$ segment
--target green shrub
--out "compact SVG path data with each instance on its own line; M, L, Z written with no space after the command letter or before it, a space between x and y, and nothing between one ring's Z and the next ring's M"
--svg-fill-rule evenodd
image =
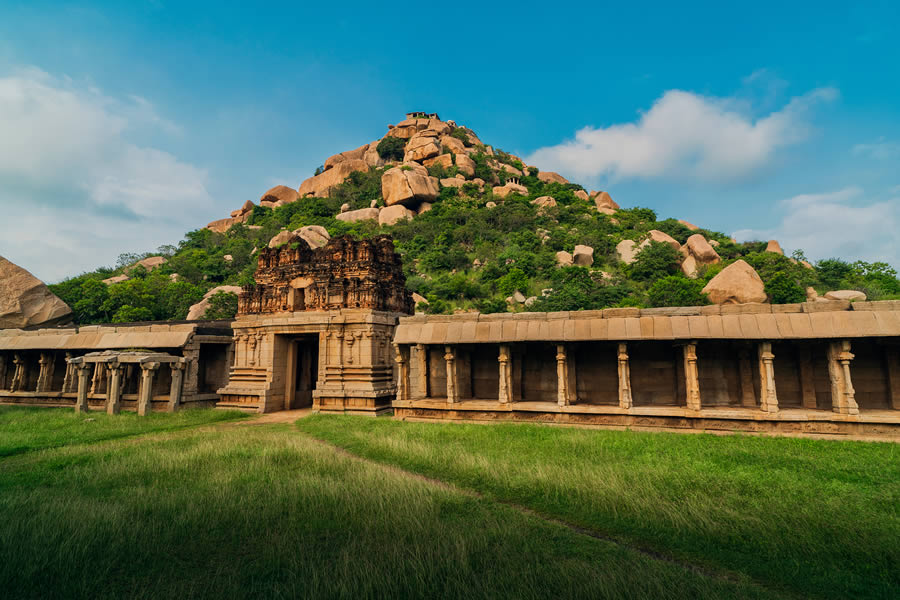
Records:
M654 281L647 293L650 306L657 307L697 306L709 304L708 297L702 292L704 281L690 279L681 275L670 275Z
M769 298L772 304L777 304L798 303L806 301L806 294L804 289L788 274L784 272L777 272L769 278L765 285L765 291Z
M235 317L238 309L238 297L236 293L219 291L209 298L209 305L203 317L205 319L215 320L218 319L230 319Z
M376 148L376 150L380 158L387 161L402 161L405 153L406 140L397 137L387 136L380 141Z
M636 260L626 269L632 278L639 281L654 281L677 273L682 255L668 243L653 241L642 249L636 256Z

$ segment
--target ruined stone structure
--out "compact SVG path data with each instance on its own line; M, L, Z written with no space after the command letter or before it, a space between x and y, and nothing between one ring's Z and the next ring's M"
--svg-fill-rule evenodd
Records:
M321 248L313 249L298 236L277 248L263 249L259 254L255 286L247 286L239 296L238 316L234 323L235 354L228 385L219 390L222 399L217 406L268 412L311 405L319 411L378 414L389 410L395 391L391 342L397 320L413 311L412 295L406 289L400 260L389 237L383 236L357 242L347 237L334 239Z
M151 410L176 410L180 405L212 406L218 398L216 390L227 382L228 366L232 360L232 336L228 321L183 323L98 325L25 331L13 329L0 330L0 403L74 407L78 410L101 409L114 413L121 409L136 410L144 414Z
M396 417L415 419L511 420L608 426L794 433L852 434L900 438L900 302L810 303L777 306L758 304L649 309L626 308L597 311L481 315L419 316L401 319L394 338L399 390L393 406Z

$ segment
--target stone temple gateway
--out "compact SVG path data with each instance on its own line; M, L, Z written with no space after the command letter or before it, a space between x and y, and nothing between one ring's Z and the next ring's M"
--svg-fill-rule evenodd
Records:
M870 436L900 440L900 302L815 302L787 305L749 304L647 309L628 308L551 313L415 315L399 258L388 236L358 241L340 237L314 250L297 235L279 247L260 250L255 285L243 288L234 321L120 325L0 331L0 402L68 406L81 410L176 410L185 406L212 406L266 412L305 407L324 412L378 415L392 411L396 418L424 420L524 421L595 426Z

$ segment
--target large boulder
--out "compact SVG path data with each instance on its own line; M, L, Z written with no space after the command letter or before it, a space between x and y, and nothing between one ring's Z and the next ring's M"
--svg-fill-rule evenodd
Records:
M423 160L423 166L430 167L437 164L446 169L448 169L453 166L453 155L449 154L443 154L427 159Z
M498 163L494 166L499 170L505 171L507 173L519 177L523 175L522 171L511 165L504 163Z
M618 259L626 264L631 264L635 262L638 251L636 247L636 242L632 240L623 240L617 244L616 251Z
M367 220L377 220L379 216L380 210L377 208L364 208L362 209L354 210L341 213L335 216L335 219L346 222L357 222Z
M454 178L444 178L439 180L442 187L447 187L460 188L466 184L466 180L462 179Z
M299 228L293 232L293 233L303 239L313 249L325 246L331 240L330 235L324 227L315 225L310 225Z
M270 248L276 248L281 246L290 241L294 237L294 233L290 231L285 230L280 232L270 239L268 246Z
M463 141L449 135L443 135L440 139L441 146L448 148L453 153L459 155L465 155L468 151Z
M543 209L557 206L556 200L551 196L541 196L531 201L531 203L539 207L539 209Z
M390 169L383 174L381 184L383 197L387 206L402 204L408 207L413 207L422 202L432 202L438 197L438 188L437 179L429 176L427 170L423 167L414 163L410 164L405 164Z
M187 320L198 320L203 318L210 305L209 299L218 292L231 293L238 295L242 290L241 286L228 285L224 285L213 288L206 293L201 301L195 304L190 307L187 316Z
M591 266L594 261L593 255L595 250L592 247L584 245L576 245L573 254L573 258L575 265L582 266Z
M494 195L503 198L512 193L516 193L524 196L528 194L528 191L526 187L508 180L504 186L494 186L492 189Z
M412 219L417 213L400 204L396 204L383 209L379 212L378 219L380 225L392 225L403 219Z
M225 233L234 225L242 221L233 217L229 218L219 219L209 223L205 228L217 233Z
M112 285L117 283L121 283L130 279L127 275L121 274L119 275L104 279L101 281L106 285Z
M540 171L537 176L539 180L545 183L554 183L567 184L570 182L557 173L548 171Z
M357 159L352 159L339 162L329 169L320 174L305 180L300 186L298 191L300 197L306 197L310 196L321 197L328 197L329 191L334 187L342 183L352 172L359 171L368 171L369 167L365 160Z
M719 262L721 258L709 242L700 234L694 234L689 237L686 242L681 248L683 254L693 256L696 260L698 264L714 264Z
M699 229L699 227L687 221L682 219L677 219L678 223L682 224L690 230L695 231Z
M730 304L759 303L766 302L767 296L764 290L764 283L756 271L747 263L743 260L737 260L719 273L709 281L702 291L708 295L710 301L715 304Z
M474 176L475 170L475 162L468 156L464 154L456 154L456 165L460 173L470 177Z
M680 249L681 245L679 242L664 232L657 230L650 230L648 233L648 238L643 241L640 245L641 248L648 246L653 242L658 242L667 243L675 249Z
M410 138L406 146L404 162L421 162L427 159L440 155L441 149L439 139L436 132L429 130L425 130Z
M558 251L556 254L557 265L561 267L572 266L574 263L573 255L566 251Z
M780 245L777 240L769 240L766 248L764 252L771 252L783 255L784 253Z
M166 258L161 256L152 256L141 260L132 265L129 270L133 269L137 267L144 267L148 272L160 267L167 262L168 262Z
M363 159L369 167L379 167L385 165L385 160L378 154L377 147L381 140L376 140L369 144L366 151L363 156Z
M614 214L620 207L611 197L609 193L604 191L592 191L589 198L594 201L595 206L598 212L609 215Z
M576 190L573 194L578 198L582 200L586 201L590 200L587 192L583 190Z
M686 277L694 279L698 276L698 265L697 261L694 256L689 254L682 262L680 266L681 270Z
M861 301L866 301L867 297L865 293L855 290L837 290L828 292L823 296L829 300Z
M298 192L292 188L283 185L279 185L272 188L263 194L260 199L260 206L274 207L281 206L285 204L297 201L300 198Z
M326 160L322 168L327 171L336 165L347 160L363 160L369 147L369 143L353 150L346 151L330 157Z
M47 286L28 271L0 256L0 329L29 327L41 325L46 326L54 325L70 321L72 317L72 309L51 292Z

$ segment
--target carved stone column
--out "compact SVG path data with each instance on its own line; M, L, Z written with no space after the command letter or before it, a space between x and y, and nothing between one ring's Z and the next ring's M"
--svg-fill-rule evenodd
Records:
M27 372L27 367L26 363L19 354L15 354L13 360L15 367L13 378L10 388L11 392L21 391L21 390L25 383Z
M89 394L93 395L97 393L100 393L106 379L106 365L103 363L94 363L94 367L91 386Z
M416 344L416 355L418 371L418 379L420 387L418 391L418 397L424 399L429 397L428 372L428 358L427 347L423 344Z
M618 390L619 408L628 409L632 408L633 404L630 376L630 369L629 356L627 352L627 343L621 341L618 345Z
M499 402L503 404L508 404L513 401L512 394L512 380L511 357L510 346L502 343L499 347L498 363L499 369Z
M760 342L758 345L759 369L760 377L760 409L765 412L778 412L779 409L774 374L774 356L771 342Z
M688 343L683 345L684 363L684 369L686 400L686 406L689 410L693 410L697 411L701 410L701 402L698 370L696 348L696 343Z
M447 403L454 403L459 401L458 394L456 361L456 357L453 346L445 346L445 353L444 357L446 362L447 376L446 386L447 390Z
M89 363L81 362L72 365L77 374L77 394L75 408L75 412L86 412L89 410L88 403L88 394L90 385L89 380L93 364Z
M855 391L852 384L849 365L854 356L850 351L850 340L845 340L830 342L828 349L829 371L831 383L833 411L840 414L847 414L856 415L860 413L855 399Z
M168 412L175 412L179 407L181 403L183 384L183 379L186 363L180 361L169 363L171 371L171 383L169 395Z
M251 367L255 366L256 362L256 353L257 339L255 335L248 335L247 358L247 365Z
M66 370L64 376L62 388L62 393L68 393L75 390L72 389L76 385L75 378L75 366L71 361L74 355L70 352L65 352Z
M160 366L159 362L140 363L141 371L141 377L138 395L138 415L145 416L151 412L152 408L152 401L153 383L155 372Z
M106 401L106 413L112 415L120 413L121 385L124 365L117 362L106 363L107 369L109 373L109 378L107 386Z
M40 368L35 391L38 392L46 392L50 391L55 363L53 354L48 352L41 352L39 360L39 364Z
M402 346L398 344L394 344L396 355L395 360L398 366L398 378L397 393L396 397L398 401L409 401L410 391L409 362Z
M556 356L557 364L557 402L559 406L569 406L568 364L565 344L557 344L557 352Z

